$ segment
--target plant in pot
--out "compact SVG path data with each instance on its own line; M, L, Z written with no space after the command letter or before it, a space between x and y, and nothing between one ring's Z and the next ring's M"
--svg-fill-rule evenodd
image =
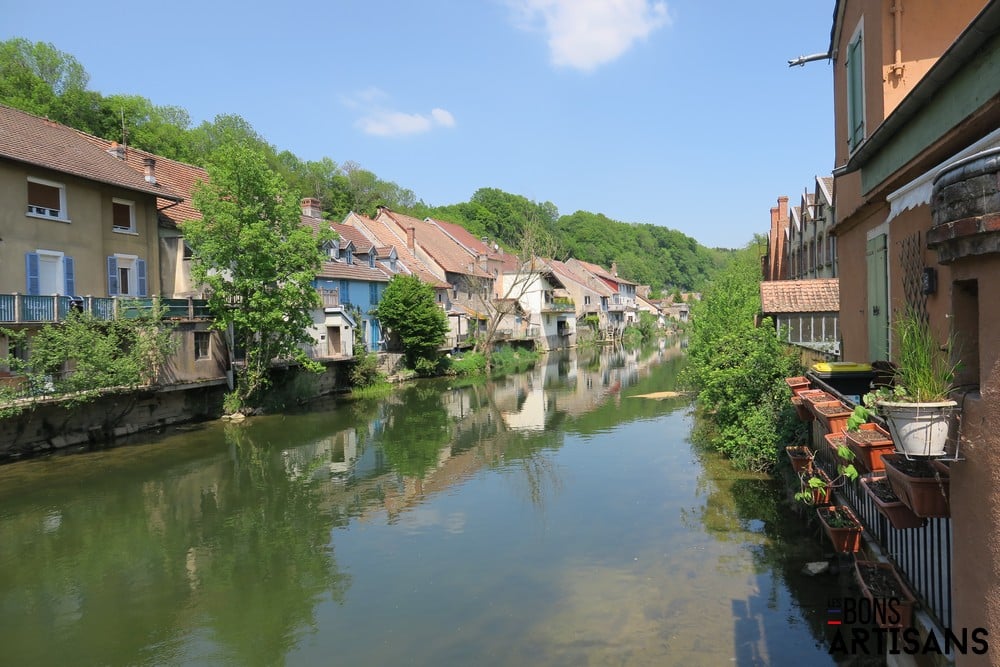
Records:
M794 472L798 474L811 471L813 460L813 452L808 446L802 445L791 445L786 447L786 452L791 462Z
M822 469L817 467L811 475L800 475L802 489L794 497L798 500L808 505L824 505L830 503L830 496L833 489L842 486L849 480L854 481L858 479L859 474L852 462L853 454L848 447L842 445L838 452L840 462L837 467L838 475L832 480Z
M853 417L866 421L873 410L886 419L896 450L908 456L939 457L945 455L950 418L958 404L949 398L957 365L950 361L951 339L943 347L939 344L926 320L908 307L894 323L897 364L892 388L882 388L863 397L863 404L855 409Z
M817 508L817 513L827 535L833 544L834 550L840 553L856 553L860 547L860 539L862 531L862 525L850 508L846 506L828 506Z
M888 563L862 560L856 560L855 565L855 576L862 593L872 604L875 623L883 629L911 627L912 613L917 600L900 578L894 567Z
M879 425L871 422L867 422L867 414L860 415L856 408L854 412L848 419L844 431L845 443L855 455L859 466L871 472L883 471L882 455L895 452L895 446L889 433Z
M882 457L885 467L885 472L892 489L902 502L918 517L950 517L950 480L948 468L939 462L925 459L911 459L901 454L889 454Z
M898 530L922 527L927 521L923 518L919 517L905 504L899 499L885 475L872 476L861 478L861 483L865 492L872 500L879 512L888 519L892 526Z

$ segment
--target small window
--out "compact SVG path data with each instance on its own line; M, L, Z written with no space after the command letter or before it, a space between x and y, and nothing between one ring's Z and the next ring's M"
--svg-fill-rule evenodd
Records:
M189 244L185 241L181 243L183 243L183 260L191 260L194 255L193 250Z
M345 251L344 256L345 262L349 264L353 264L353 251L348 247Z
M374 251L373 252L369 254L369 267L371 268L375 268L375 263L376 259Z
M136 231L134 202L115 198L112 201L113 225L113 230L117 232L122 232L135 233Z
M27 214L34 217L42 217L67 221L65 188L63 184L28 177L27 183Z
M206 331L196 331L194 334L194 348L195 360L211 359L211 333Z
M585 295L584 298L584 304L586 305L590 305L591 301L591 299L590 295Z

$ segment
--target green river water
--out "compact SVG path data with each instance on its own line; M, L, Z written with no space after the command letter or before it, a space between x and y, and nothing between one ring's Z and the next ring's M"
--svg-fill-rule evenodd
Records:
M123 447L18 462L0 467L0 665L829 665L823 628L831 579L808 579L799 574L805 562L822 559L822 542L780 505L785 492L769 479L739 474L689 442L692 419L687 398L651 399L635 395L674 389L683 358L676 343L640 351L582 351L550 356L531 372L464 388L439 379L403 386L386 399L318 402L305 412L254 418L243 424L206 423L143 438Z

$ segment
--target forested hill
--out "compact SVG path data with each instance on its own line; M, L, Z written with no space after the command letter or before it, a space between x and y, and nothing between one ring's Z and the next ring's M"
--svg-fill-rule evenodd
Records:
M102 138L119 141L168 158L204 166L220 143L235 140L255 145L301 196L318 197L332 220L340 220L351 210L372 215L379 204L419 217L429 216L461 224L478 236L486 236L513 251L519 247L527 225L539 225L553 241L555 256L560 259L573 257L608 267L614 260L622 277L664 290L698 291L727 261L730 251L706 248L679 231L654 225L618 222L601 214L582 211L562 216L551 202L540 203L494 188L481 188L467 202L443 206L428 206L410 190L380 178L351 161L338 163L329 158L307 162L270 144L239 115L222 115L194 126L186 109L174 106L160 106L139 95L104 95L88 88L89 75L75 58L49 44L16 38L0 42L0 103L48 118Z

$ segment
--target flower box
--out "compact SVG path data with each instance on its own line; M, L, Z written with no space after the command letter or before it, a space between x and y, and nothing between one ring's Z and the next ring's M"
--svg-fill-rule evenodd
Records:
M811 385L810 380L804 376L798 376L785 378L786 383L792 391L793 396L797 396L804 391L808 390Z
M856 553L860 547L862 527L856 516L850 508L845 506L830 506L817 508L817 513L827 535L833 544L834 550L839 553Z
M898 498L885 475L874 476L861 478L862 487L867 495L871 498L879 512L888 519L893 527L899 530L922 527L927 521L918 516Z
M931 461L924 459L908 459L900 454L887 454L882 457L886 475L896 496L919 517L950 517L950 479L947 467L941 464L933 465Z
M786 452L791 462L793 469L796 474L800 474L803 472L811 472L813 465L813 452L808 446L801 445L797 446L786 446Z
M844 430L848 418L852 415L853 411L838 400L824 402L814 402L811 408L817 419L821 422L828 433L839 433Z
M847 444L855 455L855 465L861 464L867 471L876 472L884 470L884 465L881 459L883 455L895 452L895 446L888 432L876 424L872 423L864 423L856 430L844 430Z
M913 610L916 603L915 597L899 577L894 567L887 563L859 560L855 564L855 576L862 593L872 604L874 621L881 628L909 628L912 622Z

